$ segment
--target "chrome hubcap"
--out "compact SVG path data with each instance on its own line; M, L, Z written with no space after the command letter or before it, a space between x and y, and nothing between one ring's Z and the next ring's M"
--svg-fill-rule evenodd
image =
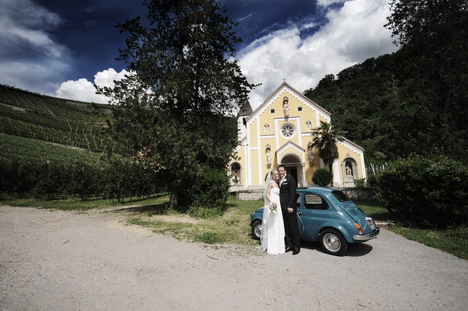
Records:
M334 234L330 233L327 233L323 238L324 246L330 251L334 252L338 251L341 247L341 242L339 238Z
M254 230L256 235L257 235L260 239L262 231L262 226L263 225L260 224L256 225L255 230Z

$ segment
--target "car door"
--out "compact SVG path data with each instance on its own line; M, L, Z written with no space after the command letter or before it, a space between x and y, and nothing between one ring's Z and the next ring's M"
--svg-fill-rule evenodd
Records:
M324 224L329 223L337 218L337 211L329 204L325 198L316 193L303 193L298 200L300 200L300 208L298 205L299 221L299 229L302 240L308 240L313 241L317 240L319 230L323 228Z

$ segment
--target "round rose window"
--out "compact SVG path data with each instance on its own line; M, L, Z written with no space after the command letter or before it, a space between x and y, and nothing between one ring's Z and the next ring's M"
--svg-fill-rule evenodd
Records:
M288 138L294 135L295 129L293 125L291 124L286 124L282 126L281 131L281 132L284 137L288 137Z

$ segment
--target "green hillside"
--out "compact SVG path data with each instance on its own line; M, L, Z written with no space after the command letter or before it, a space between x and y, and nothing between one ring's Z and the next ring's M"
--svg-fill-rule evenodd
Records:
M321 80L317 87L307 90L304 95L321 104L326 109L331 112L334 126L347 132L345 136L366 148L366 162L382 163L416 153L422 155L441 154L463 162L468 162L468 42L467 37L468 13L466 1L460 0L451 1L390 1L392 12L387 25L400 47L398 51L392 54L366 60L362 63L345 69L336 76L328 75Z
M0 133L0 162L4 164L8 162L23 163L29 163L36 162L42 164L50 163L59 164L66 164L74 161L91 164L98 164L102 161L105 161L102 153L91 152L80 148L51 143L25 137L21 137L13 135Z
M79 197L83 199L101 197L121 200L126 197L145 197L158 191L153 173L127 159L117 155L109 156L106 151L108 141L105 131L107 120L112 117L111 106L73 101L33 93L2 85L0 85L0 200L4 194L10 194L28 197L45 197L50 199L68 197Z
M106 126L106 120L111 117L111 106L107 105L74 101L37 94L0 84L0 133L24 137L71 146L99 152L103 151L107 145L103 131Z

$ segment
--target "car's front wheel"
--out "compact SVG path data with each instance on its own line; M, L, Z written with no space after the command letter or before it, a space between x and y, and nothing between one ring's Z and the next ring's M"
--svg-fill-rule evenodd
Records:
M255 220L252 224L251 226L252 230L252 235L255 239L259 240L261 236L262 228L262 224L260 220Z
M319 240L322 248L326 253L334 255L341 256L345 254L347 250L348 245L342 234L337 231L333 229L326 229L321 232Z

